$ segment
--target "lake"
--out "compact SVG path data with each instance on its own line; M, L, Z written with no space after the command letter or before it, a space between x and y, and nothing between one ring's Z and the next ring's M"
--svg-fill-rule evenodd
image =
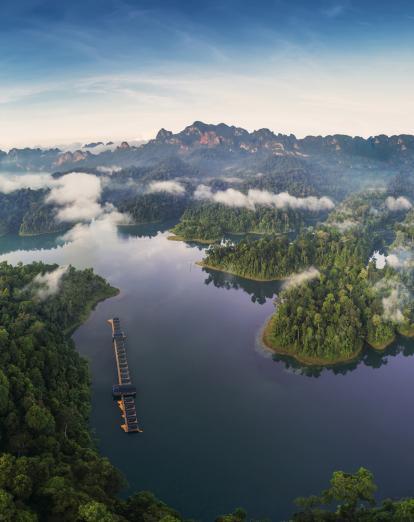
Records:
M414 394L414 342L400 339L383 355L367 350L358 362L335 370L304 370L288 361L275 359L260 347L260 330L273 310L273 296L280 290L280 283L259 283L203 270L194 263L204 255L201 247L167 240L167 226L130 227L117 231L111 224L98 222L83 228L70 243L48 236L33 238L4 237L0 239L1 258L11 262L40 260L83 267L91 266L121 291L118 296L101 303L73 337L79 352L89 360L92 374L92 411L90 423L100 450L123 472L130 484L127 493L137 490L150 490L188 517L208 521L239 506L244 507L252 518L267 517L274 521L286 520L293 511L295 497L319 492L326 487L333 470L355 471L361 465L374 472L381 496L413 495L411 459L414 429L412 398ZM106 319L118 315L126 332L130 371L138 390L137 408L142 434L127 435L120 428L120 411L111 396L111 387L116 378L110 328Z

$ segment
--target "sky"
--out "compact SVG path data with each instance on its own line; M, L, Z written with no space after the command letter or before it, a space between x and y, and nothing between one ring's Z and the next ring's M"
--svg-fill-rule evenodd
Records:
M367 0L247 0L70 0L2 0L0 22L0 148L127 139L150 139L163 127L176 132L197 120L213 123L225 122L251 130L266 127L275 131L297 135L342 133L362 135L414 133L414 3L410 0L377 1Z

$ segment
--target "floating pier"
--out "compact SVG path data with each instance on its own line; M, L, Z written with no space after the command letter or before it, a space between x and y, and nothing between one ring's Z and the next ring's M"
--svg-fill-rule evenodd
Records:
M126 336L121 328L119 317L115 317L107 321L112 326L112 333L113 345L117 368L118 380L118 384L114 384L112 388L112 394L117 400L124 422L120 427L127 433L142 432L138 425L135 401L136 393L136 389L131 381L126 352L125 343Z

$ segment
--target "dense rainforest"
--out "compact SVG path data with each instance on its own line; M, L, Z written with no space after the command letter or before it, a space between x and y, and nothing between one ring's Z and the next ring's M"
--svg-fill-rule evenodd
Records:
M393 244L394 248L403 248L407 249L412 247L414 243L414 211L411 210L406 216L403 221L395 225L396 236Z
M117 205L119 211L128 215L134 224L162 222L177 219L182 215L188 205L188 198L181 195L174 195L163 192L156 193L142 194L126 198L120 201Z
M293 515L292 522L410 522L414 519L414 499L408 498L397 500L386 499L380 505L376 504L375 495L377 488L372 473L363 467L353 474L337 471L333 473L329 486L321 494L308 497L298 498L295 502L303 509Z
M244 240L235 245L230 243L210 246L202 263L203 266L258 280L287 279L284 290L276 299L276 311L264 330L263 338L265 343L279 353L293 356L305 364L332 364L353 358L361 351L365 342L378 349L383 349L394 340L396 333L412 336L414 319L412 301L409 296L413 286L413 270L401 271L391 264L379 269L369 259L376 245L383 236L384 227L394 228L401 236L401 228L409 226L411 213L400 223L395 221L397 213L390 216L386 211L371 212L373 201L358 197L348 202L355 209L353 226L342 232L335 224L343 216L348 217L345 206L333 212L327 224L301 233L293 242L285 237L270 236L259 240ZM373 216L364 227L358 224L359 213L369 212ZM383 206L384 195L379 200Z
M262 206L254 210L243 208L234 208L219 204L205 203L203 204L196 204L187 209L181 217L180 222L171 230L177 237L187 241L198 240L213 242L221 239L226 234L244 234L248 233L263 234L284 233L300 229L304 225L306 213L289 208L283 209L276 209Z
M286 236L279 237L269 236L258 240L244 239L237 244L214 245L208 248L203 263L207 266L239 275L248 278L262 280L268 280L283 279L294 273L313 265L320 267L327 267L335 261L345 264L351 264L370 255L373 240L361 232L354 231L344 234L333 228L321 228L315 231L305 231L292 241Z
M116 290L110 286L90 269L81 271L70 268L62 275L59 292L52 294L53 287L47 287L47 276L40 275L54 271L58 267L36 263L14 267L3 262L0 266L0 449L0 520L13 522L38 521L80 521L91 522L177 520L178 515L148 493L140 493L124 501L118 499L117 494L123 486L123 480L119 473L106 459L99 456L89 432L87 420L90 408L89 375L87 364L76 352L68 334L85 316L96 302L115 294Z
M289 287L280 294L274 316L269 321L264 332L264 342L278 352L293 356L303 362L311 364L332 364L349 360L359 354L365 341L377 348L383 348L395 338L395 328L391 320L385 318L382 302L378 292L374 291L373 283L378 277L378 272L372 264L367 269L361 264L355 264L345 269L335 266L321 272L314 279Z
M45 198L47 194L47 190L42 190L20 189L7 194L0 193L0 236L5 234L34 235L49 233L61 232L68 229L68 224L58 222L55 218L55 208L50 204L45 203Z
M21 189L7 194L0 193L0 235L10 234L31 235L63 231L68 227L54 220L54 216L53 207L44 202L46 191L42 190Z
M123 485L123 479L109 461L98 454L88 429L87 420L90 407L88 364L78 355L67 333L82 320L97 301L113 295L117 292L90 269L78 271L71 267L64 271L58 288L50 283L49 276L59 270L57 266L37 263L14 266L0 263L0 357L1 361L0 380L0 519L6 522L64 521L95 522L173 522L182 520L179 514L147 492L138 493L123 501L117 495ZM362 468L354 474L335 472L328 488L319 495L296 500L301 510L292 516L292 522L331 521L410 521L414 516L414 499L386 500L376 507L374 495L376 487L371 473ZM237 509L232 513L218 517L216 522L242 522L248 519L245 510Z

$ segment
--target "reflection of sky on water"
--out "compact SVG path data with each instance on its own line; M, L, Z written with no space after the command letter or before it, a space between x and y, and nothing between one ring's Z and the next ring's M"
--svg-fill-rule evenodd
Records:
M93 382L91 423L101 449L125 474L132 490L149 489L189 517L211 520L219 513L230 512L236 505L243 505L252 517L269 517L275 521L287 518L293 509L292 498L323 490L333 469L355 470L362 465L374 471L381 495L400 496L414 494L410 489L412 464L410 459L414 421L409 414L414 388L414 342L401 339L383 354L367 350L357 362L330 370L304 369L290 360L279 361L259 348L258 333L273 310L273 296L280 283L259 283L200 268L194 263L202 258L202 251L185 243L167 240L168 231L157 231L157 227L129 227L119 232L108 220L99 220L90 226L76 229L71 242L47 248L48 237L33 239L32 249L15 251L1 256L11 262L41 260L84 267L91 266L122 291L119 295L100 304L88 320L74 335L77 348L90 362ZM131 374L139 390L137 401L139 417L145 432L138 437L126 437L119 427L119 411L112 401L110 392L114 377L114 361L106 319L118 314L128 335L127 346ZM11 247L10 238L0 238L0 248Z
M118 284L124 275L125 265L129 267L139 267L140 272L152 276L155 272L159 274L170 274L179 268L189 273L201 271L204 277L204 284L215 288L236 291L240 290L249 295L251 302L261 305L269 304L281 289L282 281L258 282L218 271L197 267L194 262L201 259L206 245L172 241L167 241L172 223L126 226L116 227L111 220L106 218L94 221L90 224L76 227L67 235L54 234L37 236L22 237L10 235L0 238L0 261L7 261L13 264L20 262L43 261L47 263L70 264L80 268L91 267L114 284ZM414 344L405 338L402 345L396 342L383 353L366 347L359 358L348 364L324 368L317 367L309 368L288 357L273 355L274 360L283 364L286 370L310 377L318 377L324 371L331 371L335 374L345 374L357 368L360 363L374 369L387 364L390 358L399 355L408 357L414 354Z

